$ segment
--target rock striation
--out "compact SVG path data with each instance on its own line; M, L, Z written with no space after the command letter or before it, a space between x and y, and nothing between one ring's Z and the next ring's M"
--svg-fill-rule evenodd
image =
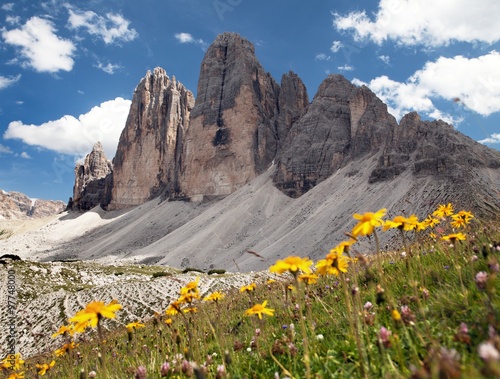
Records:
M161 195L166 196L173 196L180 192L179 185L179 167L181 163L181 154L183 146L184 136L188 128L190 113L194 106L194 95L182 85L175 77L169 78L164 69L157 67L152 72L148 71L135 90L130 110L125 127L121 135L115 157L113 161L113 183L111 197L110 209L114 209L141 204L150 198Z
M190 125L185 137L181 170L181 188L184 195L190 198L197 198L228 195L267 169L275 157L293 122L301 116L309 102L306 89L301 80L293 72L283 76L281 88L263 68L256 57L253 44L235 33L224 33L219 35L207 51L201 65L196 103L191 113Z
M73 210L88 210L93 208L98 205L106 207L110 200L110 194L112 182L112 162L107 159L103 147L99 141L93 146L93 150L85 157L84 162L76 165L75 170L75 183L73 189L73 197L67 206Z
M65 210L67 204L62 201L57 201L36 199L32 199L20 192L7 192L0 189L0 220L14 220L21 219L42 218L60 213Z

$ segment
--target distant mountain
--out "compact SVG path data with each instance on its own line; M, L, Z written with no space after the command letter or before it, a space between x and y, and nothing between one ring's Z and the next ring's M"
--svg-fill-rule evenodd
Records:
M17 192L7 192L0 189L0 220L30 219L33 218L41 218L57 214L65 210L67 204L62 201L43 200L30 198L24 194Z
M75 247L67 246L66 254L90 259L96 255L114 254L118 257L130 256L146 262L180 265L188 261L204 268L215 266L226 268L237 264L245 269L255 269L265 265L244 253L249 248L270 259L292 253L316 257L344 237L353 213L388 208L389 215L417 213L421 216L443 202L451 202L482 217L498 216L500 209L500 153L468 138L443 121L424 121L415 113L409 113L398 123L381 100L365 86L357 87L341 75L330 75L322 82L311 103L301 79L293 72L283 75L280 85L262 68L249 41L233 33L223 33L209 47L201 64L197 98L174 78L170 79L161 67L147 73L135 90L130 113L120 139L112 170L103 177L85 169L85 175L98 178L100 186L89 180L73 194L76 200L89 188L93 200L85 204L80 202L79 209L89 209L99 204L110 211L142 204L154 198L189 201L150 205L148 216L132 210L129 218L121 218L119 233L112 223Z

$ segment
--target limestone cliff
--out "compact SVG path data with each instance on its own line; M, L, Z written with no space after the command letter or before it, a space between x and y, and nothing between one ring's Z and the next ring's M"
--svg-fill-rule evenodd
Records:
M275 177L275 183L283 192L292 197L298 197L331 175L344 165L348 158L355 158L376 150L386 142L397 124L395 119L388 113L385 105L367 87L357 87L340 75L330 75L320 86L317 93L308 109L306 114L293 125L283 145L281 154L278 159L278 171Z
M157 67L152 72L148 71L135 90L128 118L124 129L121 135L113 164L114 173L110 208L113 209L140 204L153 197L161 194L168 195L179 192L178 175L184 134L188 127L190 113L194 105L194 98L192 93L173 77L169 78L164 69Z
M112 163L107 158L100 142L97 142L94 146L92 152L86 156L83 163L75 165L75 183L73 189L73 197L70 208L74 210L88 210L98 205L106 206L110 200L110 188L112 177Z
M191 114L190 125L185 137L181 170L181 187L183 194L189 197L224 196L233 192L268 168L275 156L291 125L302 113L308 102L306 89L298 77L293 73L283 76L283 90L263 68L256 57L253 44L234 33L225 33L218 36L214 43L208 49L201 65L196 104Z

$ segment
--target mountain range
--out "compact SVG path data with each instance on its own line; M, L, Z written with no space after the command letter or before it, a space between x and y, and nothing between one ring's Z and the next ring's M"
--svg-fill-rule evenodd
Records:
M264 69L256 57L253 44L235 33L222 33L208 48L201 65L196 97L174 77L170 78L161 67L148 72L135 89L129 115L112 162L108 161L100 144L76 167L74 193L69 205L77 215L79 211L95 212L99 206L108 211L103 217L113 221L59 247L45 258L95 259L103 256L184 267L254 270L266 267L270 261L292 254L317 258L343 239L352 226L352 214L386 208L389 216L417 214L423 216L441 203L450 202L483 218L497 217L500 207L500 153L474 141L441 120L425 121L416 112L405 115L399 122L389 113L385 104L366 86L357 87L341 75L330 75L322 82L311 102L302 80L294 72L284 73L279 84Z

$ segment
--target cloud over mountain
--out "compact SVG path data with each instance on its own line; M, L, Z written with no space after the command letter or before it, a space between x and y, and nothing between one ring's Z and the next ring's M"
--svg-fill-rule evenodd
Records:
M4 139L18 139L29 145L45 148L56 152L78 156L84 156L97 141L101 142L108 157L112 158L115 154L120 134L124 127L129 110L131 101L120 98L104 102L77 118L70 115L64 116L57 120L49 121L39 125L25 124L21 121L12 121L3 135Z

